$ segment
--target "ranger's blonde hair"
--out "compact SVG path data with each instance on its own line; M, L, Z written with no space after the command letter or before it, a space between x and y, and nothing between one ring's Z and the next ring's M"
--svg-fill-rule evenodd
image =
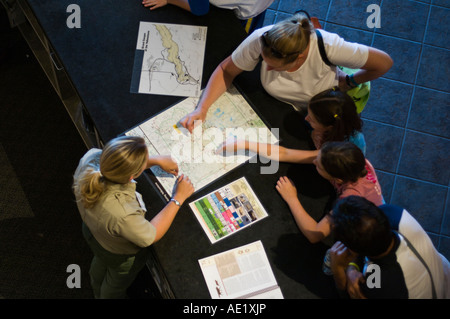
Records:
M74 180L73 187L73 191L81 201L86 209L94 206L102 194L106 189L108 183L125 184L129 182L131 177L137 176L148 159L148 151L143 138L130 136L125 136L116 138L107 143L103 149L100 159L100 171L92 167L88 167Z
M297 13L289 18L275 24L272 28L262 35L263 50L262 51L264 55L270 58L283 59L285 64L291 63L297 58L300 53L304 52L308 45L310 40L310 34L314 31L314 27L305 13Z

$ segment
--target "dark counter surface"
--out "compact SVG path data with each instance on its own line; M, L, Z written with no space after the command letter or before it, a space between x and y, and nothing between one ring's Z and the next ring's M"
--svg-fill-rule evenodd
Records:
M218 64L233 51L246 35L240 24L231 11L218 9L213 7L208 15L199 17L174 6L166 6L153 11L144 8L139 1L125 1L121 0L107 1L77 1L81 14L81 28L67 28L66 21L71 13L66 12L67 7L75 1L68 0L31 0L27 2L33 11L51 43L61 63L65 69L100 133L103 140L111 139L182 99L181 97L130 93L131 80L137 39L140 21L161 22L177 24L200 25L208 27L202 83L203 87Z
M322 274L322 262L327 246L322 243L311 244L300 232L287 205L274 187L280 176L289 176L297 187L301 201L305 208L316 220L320 220L329 205L330 196L333 192L331 184L320 176L313 165L297 165L280 163L277 173L262 175L260 167L270 165L258 160L258 163L247 163L235 169L188 199L187 203L199 198L245 175L245 177L267 211L269 216L251 226L215 243L211 244L193 213L187 205L180 210L169 231L154 247L168 279L177 298L210 298L198 261L203 258L256 241L261 239L275 276L285 298L337 298L332 278ZM236 82L238 86L245 89L246 95L256 109L271 127L279 127L282 145L301 148L309 148L307 133L303 123L303 117L289 106L274 99L263 90L259 82L253 79L259 75L257 70L239 77ZM157 212L163 205L155 206L153 202L153 206Z
M176 298L211 298L198 263L199 259L258 240L262 241L279 285L285 298L323 298L336 297L332 278L325 276L321 269L323 257L327 247L323 243L311 245L299 230L286 204L276 191L275 185L280 176L288 175L296 184L302 204L315 219L319 220L325 211L332 192L331 185L319 176L313 165L292 165L281 162L277 174L261 175L259 170L264 163L245 163L192 196L180 210L167 234L153 247ZM236 48L246 35L240 23L230 11L211 7L209 15L198 17L173 6L167 6L154 11L144 8L139 1L81 1L77 3L81 9L81 29L71 29L66 26L67 13L65 8L74 1L62 0L27 0L29 5L46 34L99 132L102 140L106 141L119 135L182 99L179 97L129 93L138 31L140 21L147 21L194 25L203 25L208 27L202 87L206 84L215 67ZM247 178L269 216L250 227L214 244L210 243L187 203L243 176ZM259 71L245 72L236 79L235 84L239 87L255 109L270 127L280 128L281 144L289 147L310 148L311 144L301 115L295 112L292 107L274 99L263 90L259 80ZM151 219L166 203L144 176L138 179L138 190L143 194Z

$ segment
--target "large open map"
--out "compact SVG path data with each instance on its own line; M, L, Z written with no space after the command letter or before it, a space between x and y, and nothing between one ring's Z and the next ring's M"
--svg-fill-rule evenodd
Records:
M200 95L207 27L201 26L182 25L172 24L165 24L149 22L140 22L130 91L133 93L156 94L180 96L190 96L197 97Z
M209 184L238 166L251 159L256 159L255 153L240 151L233 154L218 152L225 141L232 139L245 139L250 141L274 144L278 142L278 138L266 125L236 88L233 86L209 108L205 121L201 125L197 125L192 134L179 124L180 120L195 109L199 98L190 97L167 109L125 133L127 135L142 136L146 141L150 155L171 155L173 159L177 161L179 168L179 174L183 174L189 177L197 191ZM163 171L159 166L155 166L150 169L156 177L162 194L169 200L176 181L176 177Z

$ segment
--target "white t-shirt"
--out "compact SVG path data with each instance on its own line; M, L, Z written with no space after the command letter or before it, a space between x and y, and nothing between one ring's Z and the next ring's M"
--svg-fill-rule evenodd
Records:
M258 15L269 7L274 0L245 0L241 1L231 0L210 0L211 4L217 7L233 10L237 17L242 20L246 20L250 18L254 17Z
M267 71L267 65L263 59L261 69L261 82L266 91L274 97L286 103L293 105L295 109L306 109L308 103L313 96L323 91L338 85L338 79L335 66L329 66L324 63L320 54L317 41L317 35L313 32L310 38L310 45L307 58L302 66L297 70L293 72L281 71ZM322 35L327 56L332 64L355 69L361 68L367 62L368 56L368 47L360 44L345 41L339 35L322 30L320 30ZM244 40L232 54L232 59L236 66L245 71L252 71L256 66L261 58L262 45L260 40L260 36L274 26L267 26L256 30Z
M388 204L379 206L387 217L392 229L398 232L400 240L388 254L380 258L370 261L380 266L381 284L379 288L369 288L365 285L362 285L364 294L369 298L396 298L407 297L411 299L425 299L432 298L431 279L425 267L408 245L404 238L407 238L421 256L429 269L434 282L437 299L450 298L450 264L447 259L437 251L428 235L422 227L412 215L404 209L398 206Z

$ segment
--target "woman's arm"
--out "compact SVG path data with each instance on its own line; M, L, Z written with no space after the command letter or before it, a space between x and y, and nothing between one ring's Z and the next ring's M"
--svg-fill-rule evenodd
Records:
M196 14L197 11L201 13L202 14L197 14L199 15L207 13L209 9L209 1L204 0L200 1L196 0L196 5L192 10L190 5L189 0L143 0L142 3L145 7L149 7L150 11L164 6L168 4L171 4L179 7L185 10L190 11L195 11L192 13Z
M192 133L194 127L195 121L205 120L207 111L212 104L228 89L235 78L238 75L243 71L235 65L230 56L223 60L215 70L210 78L206 87L203 92L196 109L181 120L180 119L180 124Z
M166 233L169 229L174 219L178 212L180 207L175 202L171 201L149 222L156 228L156 235L154 241L155 242L161 239ZM191 182L188 177L182 175L178 178L173 197L176 200L182 205L187 198L194 192L194 188Z
M383 51L379 50L375 48L369 47L368 59L361 69L353 75L353 78L358 84L374 80L380 77L390 70L393 64L393 60L388 54ZM341 89L346 90L350 89L346 82L345 78L346 74L340 71L339 80L339 85Z

